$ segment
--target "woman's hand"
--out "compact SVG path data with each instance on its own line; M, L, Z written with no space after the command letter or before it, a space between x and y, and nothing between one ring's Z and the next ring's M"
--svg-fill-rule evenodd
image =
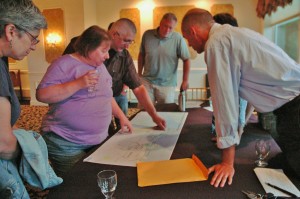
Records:
M95 86L98 82L100 77L99 74L100 73L96 70L93 70L89 71L85 74L79 78L77 80L81 86L82 88L86 88Z
M120 119L121 131L124 132L132 133L133 128L130 122L127 117L121 117L123 118L118 118Z

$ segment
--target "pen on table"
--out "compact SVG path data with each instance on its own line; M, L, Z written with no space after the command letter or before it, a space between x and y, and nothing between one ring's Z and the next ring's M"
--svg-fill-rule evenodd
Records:
M288 191L274 185L266 182L267 185L271 187L284 193L292 197L296 198L298 197L294 194Z

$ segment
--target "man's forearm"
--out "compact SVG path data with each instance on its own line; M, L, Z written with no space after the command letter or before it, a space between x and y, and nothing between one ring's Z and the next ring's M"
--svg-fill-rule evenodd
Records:
M144 63L144 58L142 54L140 53L139 52L138 59L138 73L141 77L143 71Z
M189 79L190 65L190 61L188 60L184 60L183 63L183 78L182 83L180 89L181 90L187 90L189 86L188 79Z
M147 92L146 88L142 85L139 87L134 89L133 91L138 100L138 101L148 113L152 118L157 114L156 110Z
M190 69L190 60L188 59L186 60L184 60L183 63L183 81L188 81L189 77Z
M232 165L234 165L235 151L235 145L232 146L224 149L223 148L222 155L222 163L226 164L234 166Z

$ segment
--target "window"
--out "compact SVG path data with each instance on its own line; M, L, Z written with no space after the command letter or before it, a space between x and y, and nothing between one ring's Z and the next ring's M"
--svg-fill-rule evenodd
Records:
M274 39L276 44L282 48L289 56L297 62L300 63L300 48L299 50L300 42L300 16L298 16L293 18L277 24L274 26L275 34L274 33L275 38Z

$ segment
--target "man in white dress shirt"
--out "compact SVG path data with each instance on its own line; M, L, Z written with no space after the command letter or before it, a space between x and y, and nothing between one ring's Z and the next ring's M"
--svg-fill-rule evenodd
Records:
M278 142L283 152L286 162L299 178L300 174L300 95L300 65L293 60L280 48L261 35L248 29L235 27L228 25L222 25L215 23L211 14L205 10L196 8L187 12L182 21L182 31L183 35L188 41L189 45L199 53L205 52L205 59L207 66L215 118L216 116L217 147L222 149L222 162L209 168L209 173L215 172L210 183L216 187L223 187L226 183L231 184L235 172L234 168L235 146L239 144L240 140L238 133L238 116L239 112L238 101L240 96L253 105L258 112L269 112L273 111L277 117L277 131L279 135Z

